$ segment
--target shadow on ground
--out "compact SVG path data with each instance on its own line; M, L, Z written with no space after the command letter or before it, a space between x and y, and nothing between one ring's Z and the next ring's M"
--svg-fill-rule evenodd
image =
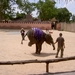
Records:
M49 56L56 55L56 53L44 53L38 54L32 53L32 55L40 57L45 57Z

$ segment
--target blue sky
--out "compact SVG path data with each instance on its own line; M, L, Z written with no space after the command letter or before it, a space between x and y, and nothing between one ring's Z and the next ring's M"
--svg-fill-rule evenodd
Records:
M67 0L70 2L66 3L65 0L54 0L56 1L56 5L54 5L58 8L61 8L66 7L69 11L70 12L75 15L75 0ZM31 2L37 2L39 0L28 0ZM33 12L33 16L35 17L36 16L36 12L37 11Z
M57 2L56 5L58 8L62 8L65 7L73 14L75 14L75 0L69 0L68 4L67 2L66 4L65 0L60 0L60 2ZM56 1L57 1L58 0L56 0Z

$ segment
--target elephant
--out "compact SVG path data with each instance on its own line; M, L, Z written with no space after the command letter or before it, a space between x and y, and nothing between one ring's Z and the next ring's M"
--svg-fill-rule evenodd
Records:
M53 39L51 35L52 34L47 34L43 31L41 30L43 29L37 28L32 28L30 29L29 29L25 36L27 35L27 36L29 40L28 46L32 46L34 43L36 46L36 52L34 53L39 54L40 54L40 53L42 49L42 44L45 42L48 44L53 46L53 50L55 50L55 47Z

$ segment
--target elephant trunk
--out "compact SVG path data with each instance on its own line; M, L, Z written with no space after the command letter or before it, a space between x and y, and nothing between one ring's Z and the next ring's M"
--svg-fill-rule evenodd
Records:
M55 50L55 46L53 41L53 44L52 42L53 50Z
M24 39L26 37L27 33L24 35Z

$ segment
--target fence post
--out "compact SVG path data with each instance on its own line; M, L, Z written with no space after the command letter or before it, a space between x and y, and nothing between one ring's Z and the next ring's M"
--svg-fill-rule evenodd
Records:
M49 62L46 62L46 72L49 72Z

